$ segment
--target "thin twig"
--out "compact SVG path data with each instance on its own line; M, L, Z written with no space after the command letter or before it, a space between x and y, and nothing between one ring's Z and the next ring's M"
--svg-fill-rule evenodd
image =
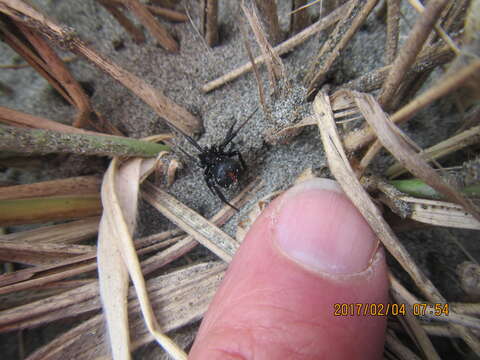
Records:
M321 19L301 32L280 44L274 48L275 52L280 56L290 51L294 48L298 46L317 33L329 27L339 20L343 16L345 11L353 0L350 1L337 9L326 17ZM201 88L205 92L209 92L221 86L230 81L231 81L252 70L252 64L248 62L243 65L220 77L208 83ZM255 63L258 65L266 61L263 55L255 58Z
M406 73L414 62L423 45L435 24L440 13L448 2L448 0L430 1L425 10L413 27L406 42L402 47L394 62L387 78L378 97L380 105L385 109L389 109L390 104L398 89L400 84Z
M292 11L290 14L290 34L292 35L298 33L311 24L311 18L308 12L304 7L307 3L307 0L292 0ZM298 9L304 9L299 11L295 11Z
M169 51L174 52L179 52L179 46L177 42L168 32L153 16L143 3L138 0L123 0L124 3L129 10L137 16L142 23L156 39L162 47Z
M76 35L72 29L60 26L22 1L14 0L0 0L0 11L8 15L17 21L22 22L40 32L55 43L83 56L128 88L156 111L158 115L190 135L198 132L201 128L200 120L185 109L164 96L162 92L148 84L140 78L125 70L94 51Z
M218 0L201 0L202 6L202 25L203 33L206 43L211 47L215 46L218 42L219 38L218 27Z
M147 5L148 10L149 10L152 14L160 16L168 20L178 22L184 22L188 21L188 17L184 14L180 12L166 8L161 7L153 5Z
M389 64L393 62L397 54L398 41L399 35L400 6L401 0L387 0L387 36L385 56L385 63Z
M118 22L132 37L134 41L138 44L145 43L145 36L141 28L137 27L133 23L128 17L123 14L119 8L121 3L109 0L96 0L101 4Z
M406 75L406 77L410 78L418 76L426 71L449 62L454 58L454 54L448 46L440 44L424 48L414 64ZM342 88L346 88L368 93L378 89L381 87L393 65L387 65L371 71L361 76L342 85Z
M392 115L389 119L394 123L401 123L410 119L414 114L427 106L436 100L459 88L473 76L480 71L480 60L475 60L470 64L452 75L445 75L437 81L437 85L431 88L422 94ZM372 130L367 126L358 131L348 134L343 140L346 150L350 152L360 148L373 140L375 136Z
M364 22L379 0L354 0L346 11L342 19L340 20L335 29L330 35L318 54L310 65L305 80L308 85L308 96L311 97L315 92L325 81L328 73L344 49L360 27Z
M278 44L282 39L282 34L278 18L276 0L254 0L255 3L259 11L261 16L260 16L264 24L264 29L267 35L268 41L273 45Z
M247 32L245 28L246 24L240 24L240 28L241 28L244 45L253 68L254 74L256 79L259 96L259 101L262 106L264 113L267 113L267 106L263 87L257 65L256 65L248 40Z

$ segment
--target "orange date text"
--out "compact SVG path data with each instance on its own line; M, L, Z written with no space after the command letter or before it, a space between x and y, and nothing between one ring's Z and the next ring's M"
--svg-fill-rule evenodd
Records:
M392 316L405 315L406 313L406 308L405 304L385 303L387 304L379 303L334 303L334 316L383 316L394 315Z

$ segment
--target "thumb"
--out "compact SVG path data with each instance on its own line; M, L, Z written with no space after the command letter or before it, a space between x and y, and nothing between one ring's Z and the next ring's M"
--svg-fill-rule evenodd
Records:
M191 359L313 359L317 358L340 359L370 359L381 358L385 335L386 317L363 315L364 307L368 304L386 303L388 299L388 286L386 265L383 250L378 248L378 240L361 215L346 197L336 182L325 179L313 179L295 186L273 202L260 216L250 230L231 264L224 280L203 321L190 355ZM354 311L354 315L335 316L335 304L348 304L349 311ZM360 308L360 314L355 313Z

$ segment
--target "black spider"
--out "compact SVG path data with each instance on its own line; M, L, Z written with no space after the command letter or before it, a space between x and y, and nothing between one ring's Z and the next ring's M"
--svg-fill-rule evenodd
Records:
M242 174L247 168L246 164L240 152L234 149L232 141L241 129L256 112L258 108L234 131L236 121L232 124L227 133L224 140L220 144L207 147L202 147L191 137L184 133L180 129L175 128L184 135L187 140L199 151L197 165L204 169L204 178L207 185L211 192L219 198L223 202L237 211L239 211L236 207L229 203L219 188L219 186L223 188L228 188L232 185L238 182ZM193 157L182 149L181 149L188 157ZM227 151L227 147L230 143L230 147Z

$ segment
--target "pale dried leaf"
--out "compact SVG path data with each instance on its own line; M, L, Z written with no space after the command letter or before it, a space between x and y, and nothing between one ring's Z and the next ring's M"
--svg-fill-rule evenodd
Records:
M404 197L402 196L398 199L406 202L411 205L411 214L408 216L413 220L433 225L467 229L480 230L480 222L471 215L463 210L462 206L448 202L423 199L420 199L412 197Z
M222 279L227 266L223 263L215 262L194 265L170 274L161 276L148 281L148 288L152 298L155 311L162 327L167 332L198 320L202 317ZM26 360L62 360L66 359L89 360L105 356L108 341L105 337L104 318L101 314L97 315L58 337L29 356ZM134 349L153 340L152 336L146 328L138 301L133 299L134 293L130 290L130 296L132 300L129 305L130 328L132 336L132 348Z
M152 184L147 182L145 185L145 189L142 194L146 201L147 201L170 220L186 232L191 235L199 242L225 261L230 262L239 245L237 242L209 221L168 194Z
M398 135L402 132L393 122L389 120L373 96L356 92L351 92L360 111L375 133L378 139L387 150L405 167L414 175L436 190L450 200L461 205L476 218L480 220L480 213L474 204L464 197L458 191L443 180L437 172L432 168L413 150L411 145L405 139L406 135Z
M99 217L91 217L62 224L58 224L25 231L2 235L0 235L0 240L3 241L34 243L52 243L71 244L78 243L92 237L98 233Z
M122 259L133 282L147 327L160 345L171 355L177 359L186 359L186 354L180 349L166 336L161 332L151 306L140 264L131 237L135 223L136 209L136 202L141 174L141 160L132 160L132 168L131 173L125 172L124 178L117 184L122 186L117 186L116 172L117 160L114 158L105 176L104 185L102 189L102 198L104 202L112 211L104 211L105 218L116 236L116 245L119 252L118 257ZM115 325L123 327L123 336L127 335L128 327L124 322L126 315L126 306L125 297L119 297L111 300L117 309L122 306L125 312L114 316L115 323L109 323L110 328ZM128 345L119 343L125 339L114 339L111 335L112 348L121 358L125 358ZM121 283L126 281L117 276L117 286L123 289ZM127 204L125 202L129 203L133 202L134 206L125 206L125 216L122 207ZM121 172L118 177L123 177Z
M432 159L437 159L452 153L466 147L479 142L480 134L480 126L476 126L451 137L441 142L422 151L419 156L426 161L430 161ZM386 175L391 178L397 177L408 171L400 163L396 163L387 170Z
M117 161L113 160L105 176L102 186L102 201L104 211L100 223L98 241L98 267L100 294L106 319L113 359L130 359L130 343L128 322L127 299L129 280L127 268L123 260L119 246L121 246L117 239L121 236L117 232L123 228L117 226L117 221L125 220L128 230L126 236L131 237L133 233L136 214L141 160L136 159L128 162L119 171L115 173ZM119 219L114 215L118 208L111 205L118 199L120 209L124 212L124 219Z

